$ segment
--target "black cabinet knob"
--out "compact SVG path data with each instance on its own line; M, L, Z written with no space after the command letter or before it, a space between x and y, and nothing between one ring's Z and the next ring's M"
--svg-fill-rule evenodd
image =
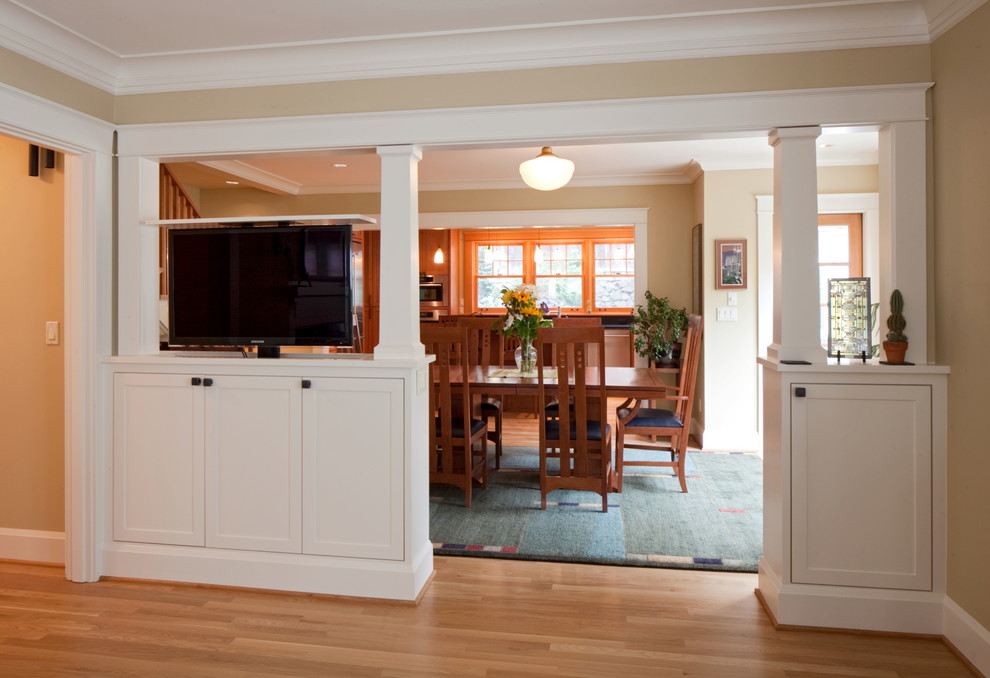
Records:
M309 380L304 379L301 383L301 387L304 389L308 389L312 387L312 382Z
M205 387L209 387L213 385L213 379L211 378L204 378L203 380L203 384Z
M195 386L199 386L202 382L201 378L197 377L192 377L191 380L191 385Z
M806 397L806 389L803 387L796 387L794 391L795 398L796 397L802 398Z

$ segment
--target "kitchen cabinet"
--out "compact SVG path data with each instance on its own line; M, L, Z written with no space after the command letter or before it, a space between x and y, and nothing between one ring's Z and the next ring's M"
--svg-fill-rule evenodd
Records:
M419 235L419 260L420 264L419 271L428 275L449 275L451 270L450 230L420 230ZM441 263L434 262L434 257L438 248L442 250L445 260Z

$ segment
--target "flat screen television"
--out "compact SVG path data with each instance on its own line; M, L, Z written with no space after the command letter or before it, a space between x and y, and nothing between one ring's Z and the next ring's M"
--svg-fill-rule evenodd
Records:
M277 357L281 346L328 346L352 344L351 225L335 226L291 226L236 228L170 229L168 234L169 324L169 346L258 346L260 356Z

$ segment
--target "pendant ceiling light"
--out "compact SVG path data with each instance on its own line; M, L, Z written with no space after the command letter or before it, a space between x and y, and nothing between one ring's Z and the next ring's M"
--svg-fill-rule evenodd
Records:
M561 158L553 154L550 147L543 147L539 156L521 163L520 168L520 173L525 183L534 189L548 191L557 189L567 184L570 180L574 171L574 162Z

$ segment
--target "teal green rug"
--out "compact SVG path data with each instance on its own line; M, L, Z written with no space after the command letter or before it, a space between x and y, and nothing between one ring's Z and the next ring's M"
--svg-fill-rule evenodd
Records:
M609 512L601 513L601 498L592 492L556 491L549 495L547 511L540 511L536 448L506 447L501 470L489 474L489 488L475 490L472 509L463 507L463 491L452 486L430 485L430 536L437 554L689 569L755 572L762 549L762 461L756 454L689 452L686 467L689 493L682 493L671 469L643 467L627 469L622 493L609 494Z

